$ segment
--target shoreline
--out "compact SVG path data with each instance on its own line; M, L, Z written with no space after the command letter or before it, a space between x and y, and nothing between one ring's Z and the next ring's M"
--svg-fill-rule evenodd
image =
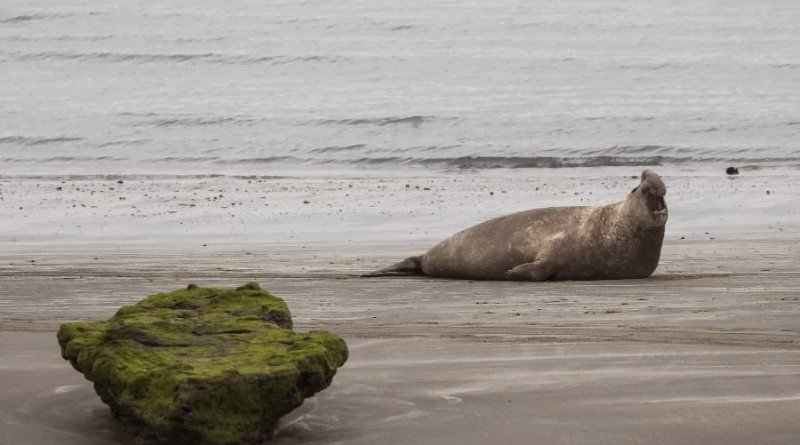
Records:
M498 216L532 208L579 205L598 206L621 201L632 189L642 168L608 169L561 169L557 171L504 171L447 173L443 172L417 176L379 178L366 176L358 178L320 177L251 179L224 176L209 178L147 178L136 180L94 179L0 179L0 223L5 229L0 238L7 252L42 251L79 248L83 245L146 249L151 246L190 249L194 247L265 246L288 244L350 246L391 242L429 245L471 225ZM670 220L667 226L667 240L791 238L800 231L800 216L796 207L794 191L798 170L748 171L731 181L721 172L669 169L657 169L667 183Z

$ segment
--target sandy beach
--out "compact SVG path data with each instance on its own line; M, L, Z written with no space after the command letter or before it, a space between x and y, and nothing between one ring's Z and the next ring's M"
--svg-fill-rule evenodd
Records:
M741 181L698 177L673 179L670 223L659 269L649 280L543 283L480 282L418 278L358 278L360 274L422 251L454 226L520 205L523 189L510 186L501 194L503 178L489 178L475 186L444 187L444 178L424 178L439 198L435 212L404 194L406 181L416 194L415 182L390 179L265 180L274 191L269 206L254 210L245 198L259 197L241 187L233 227L220 222L232 206L220 204L190 215L169 212L178 205L151 196L195 194L195 180L177 181L168 192L161 183L145 181L125 194L130 204L151 215L124 223L116 195L93 202L95 213L107 212L106 218L81 217L79 205L75 215L61 219L61 226L25 224L6 212L6 250L0 257L0 442L5 445L83 444L137 444L137 439L120 430L89 384L60 357L54 331L66 320L107 318L119 307L154 293L188 285L233 286L252 280L289 302L298 330L327 329L346 338L352 354L329 388L284 419L275 444L453 443L647 444L796 444L800 439L795 413L800 412L800 272L796 209L783 207L792 176L763 176ZM4 182L5 203L29 193L30 216L43 220L80 194L78 190L57 201L53 195L103 182L97 178L64 180L61 191L42 191L41 178L18 178ZM627 193L625 178L603 179L605 187L590 187L593 177L537 179L556 188L574 188L577 194L552 200L593 199L601 201ZM737 193L769 185L778 204L764 209L728 205ZM714 180L725 191L713 217L691 195ZM454 197L484 194L486 188L496 189L496 203L483 208L470 207ZM216 182L215 193L236 197L234 183L253 179L227 179ZM350 219L331 222L340 209L371 209L369 201L384 196L375 210L354 210ZM247 226L262 216L265 242L256 242L255 228ZM192 224L202 228L179 236L173 228ZM127 186L135 181L105 179L106 187ZM309 188L309 196L300 195L282 187ZM119 243L107 242L112 226L119 235ZM294 234L278 242L280 230Z

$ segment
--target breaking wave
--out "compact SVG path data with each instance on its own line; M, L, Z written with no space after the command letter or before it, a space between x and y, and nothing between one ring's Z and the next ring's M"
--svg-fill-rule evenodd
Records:
M426 116L415 115L411 116L373 118L339 119L328 119L313 121L320 125L352 125L356 126L361 125L374 125L381 126L405 124L414 126L418 126L428 122L453 119L434 116Z
M9 163L88 163L99 162L108 163L179 164L183 165L192 164L199 166L228 165L312 165L323 166L327 165L373 167L415 166L430 168L467 170L494 169L546 169L592 167L607 167L681 165L696 163L727 162L740 165L774 163L800 163L800 157L766 158L762 159L744 158L677 157L665 156L582 156L575 157L523 156L471 156L449 157L364 157L348 159L339 159L320 157L278 156L235 158L227 158L216 156L171 156L155 158L139 158L104 156L56 156L35 158L31 157L8 157L0 158L0 162ZM354 146L328 147L311 151L312 153L345 152L363 147L359 144Z
M193 118L171 118L157 119L145 122L140 125L158 127L198 127L211 126L228 125L232 124L237 125L252 125L256 123L256 119L250 118L218 117L210 117L208 118L197 117Z
M197 63L231 65L271 64L275 65L297 63L329 62L334 63L341 61L343 57L335 56L307 55L303 56L259 56L226 54L210 52L204 53L155 53L90 52L49 51L42 51L38 52L11 52L7 54L16 61L48 61L52 60L86 62L117 63L136 63L140 64L155 63Z
M61 18L68 17L70 14L23 14L25 15L20 15L5 17L0 17L0 24L11 24L27 22L41 20L45 20Z
M0 145L7 144L11 144L27 146L32 146L52 144L58 144L68 142L76 142L84 140L83 138L62 136L58 137L39 137L17 136L7 136L5 137L0 137Z

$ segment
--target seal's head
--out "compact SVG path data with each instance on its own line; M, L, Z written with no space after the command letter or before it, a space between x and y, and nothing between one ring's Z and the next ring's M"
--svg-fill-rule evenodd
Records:
M642 227L649 228L663 227L667 222L668 214L667 206L664 197L666 193L666 187L660 176L651 170L643 170L641 177L641 183L629 194L628 201L632 204L630 210L638 221Z

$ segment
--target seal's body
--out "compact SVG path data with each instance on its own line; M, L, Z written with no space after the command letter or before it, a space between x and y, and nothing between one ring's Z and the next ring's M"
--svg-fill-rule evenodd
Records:
M422 255L413 257L367 276L404 275L425 275L433 277L485 280L525 280L529 281L623 279L649 277L658 265L667 217L667 208L664 199L666 188L660 177L652 171L646 170L642 173L640 184L630 193L625 201L600 207L563 207L528 210L493 219L464 230L441 242Z

